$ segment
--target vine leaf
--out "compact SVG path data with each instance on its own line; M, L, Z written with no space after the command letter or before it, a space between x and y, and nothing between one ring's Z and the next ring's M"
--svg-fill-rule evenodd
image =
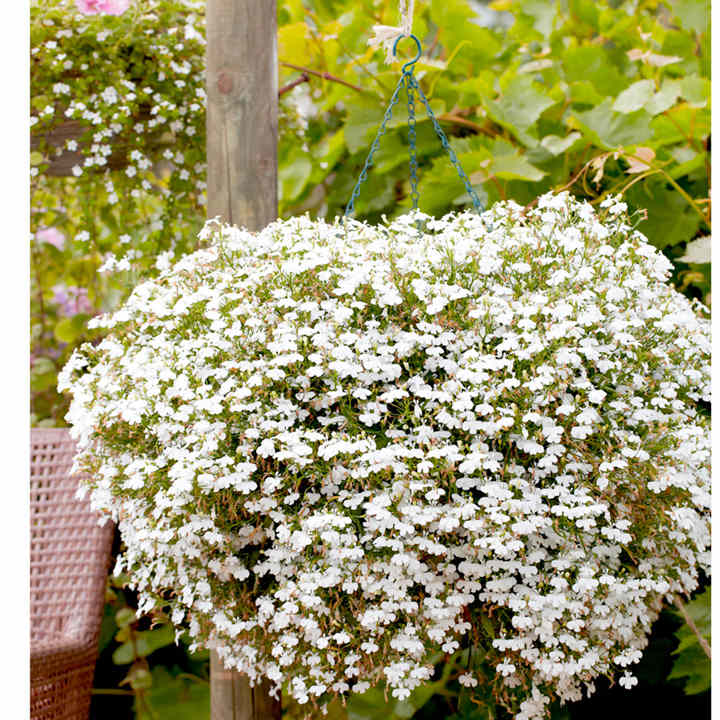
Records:
M679 641L678 647L673 654L677 656L671 672L667 679L686 678L685 687L686 694L697 694L710 689L711 675L710 660L702 648L694 631L685 623L675 634ZM685 609L704 638L709 642L711 634L711 589L709 588L685 605Z

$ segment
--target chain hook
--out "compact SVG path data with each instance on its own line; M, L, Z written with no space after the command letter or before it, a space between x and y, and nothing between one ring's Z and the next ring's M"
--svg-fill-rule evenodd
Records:
M426 97L414 76L413 67L422 55L422 47L420 41L414 34L397 36L393 46L393 56L398 57L396 52L399 41L404 38L409 38L415 41L417 49L416 56L403 64L401 76L390 100L377 133L372 143L363 168L353 189L344 213L343 222L354 213L354 203L373 163L373 158L381 138L385 134L388 124L392 117L393 109L398 102L401 89L405 89L408 101L408 135L410 155L410 177L411 197L413 210L417 210L419 197L417 171L416 124L415 99L417 97L424 107L443 148L447 153L461 180L476 211L482 214L483 206L448 139L434 114Z
M414 58L404 63L402 70L403 75L412 73L412 67L420 58L422 54L422 49L420 41L413 33L409 35L399 35L395 41L393 48L393 56L397 58L397 47L400 40L407 37L415 41L417 48L417 53ZM406 69L410 67L410 71Z

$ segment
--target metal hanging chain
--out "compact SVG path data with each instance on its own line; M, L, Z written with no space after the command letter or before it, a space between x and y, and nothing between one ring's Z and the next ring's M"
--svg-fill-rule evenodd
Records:
M409 79L418 93L419 98L423 104L443 147L447 152L451 161L464 185L472 201L474 208L480 213L485 209L462 166L432 110L428 101L419 85L411 74Z
M380 139L386 132L386 126L392 116L392 111L394 106L398 101L400 91L404 84L405 75L403 74L394 91L389 105L386 110L377 134L372 143L363 168L354 187L348 204L345 211L344 216L346 218L354 212L354 204L359 194L360 188L363 183L366 179L368 170L373 165L373 157L379 143Z
M416 92L424 106L443 147L448 154L471 199L473 206L479 214L484 208L471 183L433 112L428 101L413 74L415 64L422 55L421 42L414 34L397 36L392 50L395 57L398 43L405 36L415 41L417 48L416 56L403 64L401 77L394 91L377 134L371 145L365 164L355 185L344 214L345 219L354 212L355 201L358 197L361 186L366 180L368 171L373 163L373 156L392 116L393 107L397 104L401 88L405 87L408 104L408 137L409 141L411 197L413 210L418 210L419 197L417 172L418 168L417 158L415 98Z
M408 105L408 132L410 163L410 178L412 209L417 211L419 203L418 181L417 172L418 168L417 157L416 134L416 122L414 92L414 78L411 71L406 78L406 90Z

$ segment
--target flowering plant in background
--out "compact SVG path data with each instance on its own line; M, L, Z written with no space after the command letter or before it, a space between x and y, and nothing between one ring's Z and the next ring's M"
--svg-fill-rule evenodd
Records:
M153 273L157 254L170 250L180 256L191 248L205 215L204 1L197 0L148 0L132 3L121 0L53 0L31 5L32 152L31 156L32 350L39 359L31 374L34 421L57 423L66 410L55 389L58 370L78 343L90 337L86 324L91 307L107 310L121 302L137 279ZM77 318L68 317L69 304L56 300L57 285L84 289L86 300L79 303ZM97 275L111 255L115 272Z
M52 215L56 226L73 220L74 213L81 212L86 220L86 242L102 251L108 234L132 236L142 230L142 257L174 247L174 229L183 224L195 223L204 210L205 129L204 86L204 3L199 0L152 1L132 5L126 0L78 0L77 8L66 1L56 0L33 8L32 64L38 72L32 72L33 190L39 202L33 202L33 220L40 224L46 215ZM153 258L135 264L139 272L155 263Z
M472 647L461 682L475 692L490 686L495 700L523 720L544 717L551 699L579 700L599 675L616 676L629 688L652 623L666 600L694 589L709 560L710 425L702 405L710 399L710 329L703 308L667 285L671 264L633 227L623 202L609 196L598 211L564 194L541 196L536 208L525 212L512 201L498 203L481 218L467 211L437 220L410 214L378 226L297 218L276 222L256 234L210 222L200 236L208 245L172 266L169 256L160 257L158 278L138 285L122 308L90 322L110 335L75 352L60 376L60 387L73 395L68 418L80 448L75 466L88 472L91 503L117 520L127 549L117 563L140 593L140 612L162 607L200 643L215 646L226 664L257 678L264 675L314 712L334 695L363 691L381 680L401 700L432 675L432 658Z
M56 228L45 228L37 231L36 238L40 242L46 242L55 247L59 250L63 250L65 242L65 235Z
M88 298L88 292L86 288L80 288L76 286L69 286L57 285L53 287L53 300L59 310L60 314L66 317L71 317L77 314L92 314L92 308Z

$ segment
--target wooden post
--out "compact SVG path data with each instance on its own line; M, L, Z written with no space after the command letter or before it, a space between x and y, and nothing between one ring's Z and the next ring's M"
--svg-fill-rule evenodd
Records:
M277 143L278 89L276 0L207 0L207 96L208 217L222 216L222 220L257 231L277 218Z
M259 230L277 217L277 104L278 92L276 0L207 0L207 101L208 217L220 216L222 220L252 230ZM225 669L214 650L211 654L211 720L280 720L281 704L268 695L268 682L251 689L245 676Z

